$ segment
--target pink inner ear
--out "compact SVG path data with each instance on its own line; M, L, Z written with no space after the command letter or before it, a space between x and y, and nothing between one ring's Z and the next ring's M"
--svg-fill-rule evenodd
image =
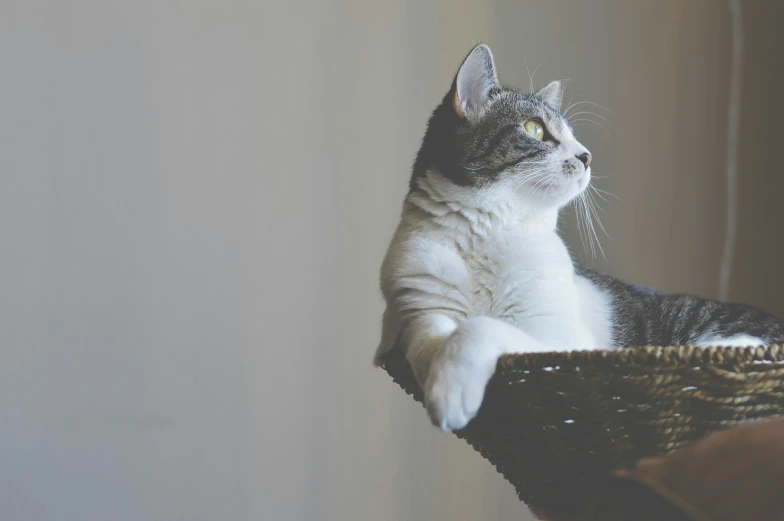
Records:
M489 49L485 46L477 46L468 56L460 67L455 82L455 96L453 104L455 111L460 117L468 117L477 111L486 101L490 90L498 84L492 56Z
M455 87L452 102L454 111L460 118L465 119L465 114L462 107L457 90Z

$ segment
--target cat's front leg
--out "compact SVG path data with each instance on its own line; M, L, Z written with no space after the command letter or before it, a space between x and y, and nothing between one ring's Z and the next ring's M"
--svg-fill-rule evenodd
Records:
M506 353L539 352L546 351L546 347L530 335L515 327L497 319L479 316L463 320L439 348L433 352L424 384L425 404L433 424L447 432L465 427L476 415L482 403L486 386L493 374L499 357Z

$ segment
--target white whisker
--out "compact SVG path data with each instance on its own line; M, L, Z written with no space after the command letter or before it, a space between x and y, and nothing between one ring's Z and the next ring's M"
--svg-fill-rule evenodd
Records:
M569 110L582 104L589 104L606 110L614 116L617 116L613 111L599 104L589 101L579 101L572 104L571 103L563 113L565 117Z
M581 111L571 115L570 118L573 117L580 115L591 115L596 116L604 120L605 121L614 129L614 124L607 118L593 112L587 111Z
M592 185L589 185L590 189L594 190L597 194L598 195L604 199L607 200L604 196L605 195L612 197L625 204L625 201L616 195L606 191L599 189Z
M581 118L581 119L574 120L569 123L574 123L578 122L585 121L591 122L599 126L604 129L610 139L612 139L612 137L609 131L600 123L594 120L585 118Z

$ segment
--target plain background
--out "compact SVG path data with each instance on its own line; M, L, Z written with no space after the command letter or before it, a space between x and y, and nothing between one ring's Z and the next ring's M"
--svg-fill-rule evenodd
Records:
M180 1L0 0L0 517L6 521L157 521L236 520L305 521L526 519L527 510L506 482L465 444L430 427L426 415L370 361L379 337L382 302L377 287L378 268L396 224L412 163L429 113L444 95L463 56L480 39L493 47L502 81L525 88L534 69L537 88L556 78L570 80L567 94L593 114L577 128L577 136L593 151L597 186L620 197L602 203L607 261L586 256L568 212L562 225L576 257L620 277L663 290L716 296L723 240L730 34L730 13L725 1L577 0L251 2L242 0ZM784 221L781 136L782 43L780 2L743 1L744 51L739 193L739 227L730 297L784 315L781 232Z

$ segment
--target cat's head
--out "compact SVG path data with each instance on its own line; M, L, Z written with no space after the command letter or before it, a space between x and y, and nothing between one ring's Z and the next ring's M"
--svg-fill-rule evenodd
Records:
M576 140L568 121L560 112L563 90L562 84L556 80L532 95L499 84L492 53L485 44L475 46L464 60L449 91L430 119L425 137L414 166L411 187L416 190L420 178L433 169L456 185L476 188L503 187L514 192L526 203L546 208L560 207L579 195L589 185L591 156L588 150Z

